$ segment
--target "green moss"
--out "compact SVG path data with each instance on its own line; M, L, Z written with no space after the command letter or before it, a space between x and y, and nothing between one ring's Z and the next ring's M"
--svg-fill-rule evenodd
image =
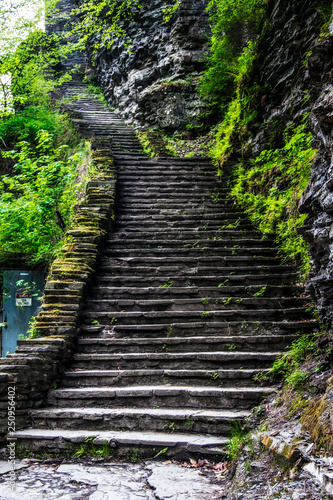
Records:
M285 258L298 264L305 275L309 269L309 258L307 252L307 245L301 236L297 235L297 227L302 226L307 216L306 214L300 214L297 209L298 203L308 183L312 164L317 152L311 145L312 137L305 122L299 125L288 125L283 133L284 145L277 149L264 150L255 158L239 162L233 175L231 194L246 211L253 223L264 233L277 233L276 241L280 252Z

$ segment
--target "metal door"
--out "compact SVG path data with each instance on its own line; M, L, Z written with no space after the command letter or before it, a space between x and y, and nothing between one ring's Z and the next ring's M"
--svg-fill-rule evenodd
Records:
M44 287L44 273L36 271L5 270L3 276L3 294L2 333L2 356L4 357L8 353L13 353L17 345L17 341L20 335L25 335L29 327L29 323L32 317L35 316L40 306L40 301Z

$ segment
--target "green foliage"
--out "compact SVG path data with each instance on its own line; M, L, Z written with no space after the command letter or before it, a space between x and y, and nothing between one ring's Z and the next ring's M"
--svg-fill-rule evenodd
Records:
M2 107L1 114L8 114L13 106L17 109L20 106L29 104L38 105L49 105L49 92L59 85L70 80L75 68L65 74L57 75L56 69L60 61L60 57L55 37L49 36L39 29L35 29L10 52L3 54L0 58L0 75L10 74L12 79L6 79L4 75L0 77L0 82L2 90Z
M274 379L284 378L286 382L295 387L300 387L308 379L308 374L304 371L300 369L301 364L305 362L309 356L314 356L319 353L318 348L317 341L321 334L322 333L317 333L313 335L306 334L294 341L288 349L287 352L281 355L277 358L269 372L270 376Z
M253 294L254 297L261 297L265 295L267 289L267 285L264 285L261 289Z
M238 140L244 140L248 125L255 119L256 113L252 106L252 102L258 89L256 85L250 88L242 85L245 79L251 70L256 54L256 44L250 42L244 49L237 62L237 72L234 76L234 80L236 84L235 96L230 102L225 112L223 120L218 128L216 136L216 143L211 151L211 155L216 164L219 166L218 175L222 175L222 171L223 165L232 151L233 141L237 133Z
M12 253L22 253L28 256L32 262L43 262L52 260L60 246L60 241L63 233L56 223L55 211L59 211L65 223L69 223L73 214L73 208L85 179L78 183L76 167L86 156L86 149L71 151L68 145L61 144L61 134L59 129L55 131L55 127L60 124L65 131L66 122L50 110L48 114L45 109L31 107L21 113L6 118L0 125L3 141L11 141L16 138L25 138L29 140L19 140L14 149L1 151L2 160L13 163L12 172L0 174L0 260L4 260ZM74 147L76 139L66 131L62 138L70 139ZM49 130L39 129L42 123L49 125ZM35 108L36 116L32 116Z
M78 38L78 42L74 43L72 49L85 49L88 39L92 44L92 50L94 56L101 47L108 49L120 38L124 41L125 45L130 46L130 41L127 36L126 27L128 23L134 19L141 9L140 0L102 0L97 2L94 0L84 0L78 8L74 9L71 14L75 16L76 22L71 26L68 35L74 35Z
M208 67L204 74L200 84L200 90L203 96L214 106L224 106L232 95L235 88L235 75L239 74L240 57L247 43L253 41L257 36L259 29L265 10L266 1L262 0L210 0L208 7L209 17L212 29L211 45L207 63Z
M34 142L39 131L44 130L48 132L52 135L55 147L59 146L65 135L71 136L71 128L66 117L60 114L51 112L49 107L40 105L36 106L31 105L25 107L22 111L9 114L0 120L0 135L2 146L8 144L14 144L20 141L25 141Z
M79 458L86 456L92 456L96 458L106 458L113 454L109 444L105 439L102 446L93 444L95 437L87 437L84 442L76 446L73 450L72 455L74 459Z
M107 106L107 102L104 95L102 90L101 87L95 84L92 83L88 85L87 88L88 93L95 95L100 101L103 105Z
M171 287L173 286L173 282L174 281L170 280L168 281L162 285L158 286L160 287L169 288L167 287Z
M307 128L307 124L303 123L299 125L288 125L284 132L284 145L277 149L264 150L254 159L244 160L239 163L235 171L231 195L235 197L240 205L245 208L251 220L263 233L276 232L278 245L281 253L287 258L299 264L304 273L308 270L307 246L302 237L297 235L296 228L302 225L306 217L297 211L297 205L304 190L308 183L311 166L317 152L311 146L312 137Z
M175 13L178 9L181 0L171 0L171 2L164 2L164 7L162 7L162 10L164 15L163 20L163 24L167 24L171 19Z

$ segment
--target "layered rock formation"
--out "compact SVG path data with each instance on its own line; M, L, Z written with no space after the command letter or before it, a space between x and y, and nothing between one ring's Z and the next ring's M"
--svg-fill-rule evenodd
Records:
M264 149L271 149L270 142L273 133L278 147L279 135L289 122L299 123L308 113L310 117L310 127L318 154L312 168L311 180L301 201L299 208L301 212L309 214L305 226L298 230L310 244L311 270L308 283L309 289L315 298L321 318L330 326L333 316L333 184L332 145L333 105L333 87L332 83L333 67L332 55L333 49L333 25L330 26L330 35L326 34L331 4L314 0L289 2L285 0L269 1L269 26L259 45L259 57L252 77L260 84L259 106L260 118L254 127L251 143L251 155L256 156Z
M204 109L204 105L196 91L195 80L203 68L203 59L210 33L205 0L183 0L169 22L164 23L163 0L143 0L141 9L137 11L134 22L130 23L126 29L132 44L129 49L124 38L116 39L110 48L101 48L94 56L92 46L88 51L89 59L94 61L90 71L102 87L109 104L117 108L124 118L137 125L155 128L163 127L174 131L185 122L195 123L198 116Z

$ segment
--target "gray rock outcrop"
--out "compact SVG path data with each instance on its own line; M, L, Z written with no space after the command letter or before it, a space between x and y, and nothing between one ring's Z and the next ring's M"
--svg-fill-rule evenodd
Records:
M206 51L210 33L205 0L183 0L169 22L164 23L163 0L143 0L141 9L136 12L134 21L128 24L127 33L132 44L128 50L124 38L116 39L110 48L100 48L94 56L92 46L98 35L93 38L88 53L89 59L94 61L90 71L101 86L110 105L116 107L125 119L138 126L147 126L153 128L162 127L173 131L186 122L196 123L197 117L205 108L204 104L196 91L195 80L203 68L203 58Z

